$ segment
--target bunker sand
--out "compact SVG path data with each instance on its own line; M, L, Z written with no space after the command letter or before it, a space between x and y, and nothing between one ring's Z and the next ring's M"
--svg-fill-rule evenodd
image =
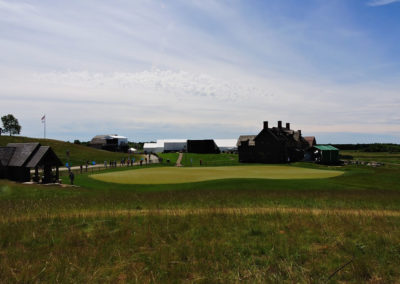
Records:
M331 215L342 216L367 217L400 217L400 210L377 210L355 209L326 209L304 208L272 207L260 207L256 208L208 208L186 209L143 209L139 210L135 209L129 210L86 210L60 213L37 215L31 215L7 217L0 217L0 223L20 222L33 221L47 219L62 219L85 218L121 217L154 216L177 216L204 215L236 215L240 216L261 215L288 214L315 215L315 216L324 215L333 216Z
M90 177L97 180L114 183L125 184L173 184L193 182L197 182L220 179L245 178L270 179L307 179L330 178L344 174L341 171L312 169L288 166L266 165L256 165L254 166L236 166L214 167L172 167L150 168L135 170L115 172L91 175Z

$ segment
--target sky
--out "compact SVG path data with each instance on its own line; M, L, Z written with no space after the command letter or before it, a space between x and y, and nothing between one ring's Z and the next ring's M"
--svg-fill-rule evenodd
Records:
M315 135L318 143L400 143L400 0L394 0L264 0L175 0L165 1L139 0L135 1L77 0L64 1L58 0L0 0L0 115L13 114L22 126L21 136L43 137L44 131L41 118L46 115L46 137L51 139L88 141L97 134L117 134L125 136L131 141L151 141L170 138L205 139L210 138L236 138L240 135L257 134L266 120L270 126L276 126L278 120L291 123L292 129L301 129L304 135Z

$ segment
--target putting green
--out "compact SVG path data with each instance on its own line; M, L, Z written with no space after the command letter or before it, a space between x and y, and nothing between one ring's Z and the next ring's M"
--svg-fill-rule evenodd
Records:
M344 173L340 171L311 169L287 166L259 165L255 166L238 166L216 167L170 167L148 168L133 170L90 175L91 178L102 181L123 184L173 184L180 183L197 182L209 180L236 178L250 178L273 179L305 179L328 178L338 176Z

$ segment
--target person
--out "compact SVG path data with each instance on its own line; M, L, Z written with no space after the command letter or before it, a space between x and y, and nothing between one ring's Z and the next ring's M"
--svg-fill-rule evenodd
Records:
M73 185L74 181L74 175L73 171L70 171L69 176L71 185Z
M80 168L80 172L82 175L83 169L83 165L81 163Z
M104 161L104 167L107 168L107 161Z

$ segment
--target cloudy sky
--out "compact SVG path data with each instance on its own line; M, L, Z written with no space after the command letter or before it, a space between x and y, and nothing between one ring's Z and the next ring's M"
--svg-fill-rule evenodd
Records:
M302 1L284 0L173 0L169 1L43 0L0 0L0 115L12 113L19 119L24 136L43 137L41 118L45 113L47 121L47 137L72 141L76 139L86 141L95 135L113 133L126 136L132 141L147 141L162 138L235 138L242 134L256 134L262 128L262 121L268 120L272 126L279 120L290 122L293 128L300 129L307 135L316 135L319 143L335 143L400 142L400 1L392 0L306 0Z

